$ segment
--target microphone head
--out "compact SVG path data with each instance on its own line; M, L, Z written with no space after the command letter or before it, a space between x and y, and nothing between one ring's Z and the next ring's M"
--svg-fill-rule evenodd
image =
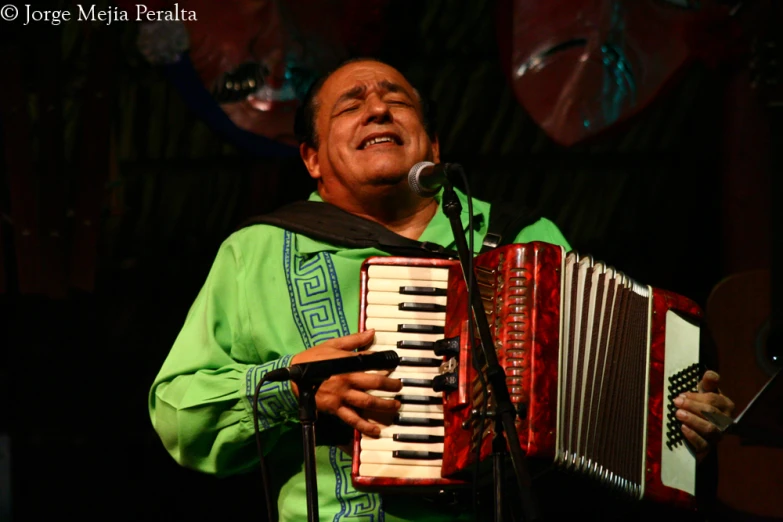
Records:
M421 197L428 197L433 195L438 192L424 188L420 183L420 178L423 171L427 168L436 165L432 162L428 161L417 162L409 171L408 180L409 186L414 193Z

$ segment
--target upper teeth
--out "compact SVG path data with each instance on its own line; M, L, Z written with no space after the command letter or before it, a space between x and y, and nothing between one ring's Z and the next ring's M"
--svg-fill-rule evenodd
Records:
M387 142L391 142L395 141L392 138L383 136L385 137L378 137L371 139L365 143L365 147L378 143Z

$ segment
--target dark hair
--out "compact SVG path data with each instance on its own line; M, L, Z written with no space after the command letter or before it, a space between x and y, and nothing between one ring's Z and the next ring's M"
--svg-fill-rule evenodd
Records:
M294 132L297 139L300 144L304 143L313 148L318 148L318 139L315 124L318 108L317 97L326 80L339 69L352 63L366 61L372 61L393 67L377 59L369 58L352 58L343 62L338 66L314 81L306 93L296 112L294 124ZM434 102L421 95L419 90L414 85L414 91L419 100L422 113L422 123L429 138L434 141L436 136L435 127L435 106Z

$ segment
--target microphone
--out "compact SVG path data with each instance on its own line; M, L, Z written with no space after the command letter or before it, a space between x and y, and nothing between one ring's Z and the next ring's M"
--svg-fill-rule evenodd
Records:
M318 381L327 379L333 375L347 373L362 372L370 370L393 369L397 367L400 361L399 355L393 350L344 357L291 365L287 368L280 368L267 373L264 377L266 381L271 382L289 380L301 380Z
M457 166L456 164L444 163L435 164L428 161L423 161L414 165L410 170L408 176L408 182L411 189L414 193L421 197L430 197L435 195L445 183L449 182L449 173Z

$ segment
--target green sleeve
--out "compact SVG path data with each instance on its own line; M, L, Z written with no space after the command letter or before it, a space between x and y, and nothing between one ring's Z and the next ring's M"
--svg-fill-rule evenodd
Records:
M266 372L289 364L290 356L281 357L269 354L265 361L263 348L253 347L244 292L245 276L240 248L229 238L220 248L206 281L188 313L184 324L150 391L149 408L152 422L165 447L179 464L205 472L227 476L257 464L252 407L252 400L256 384ZM297 403L289 382L265 384L261 390L259 402L259 424L266 452L292 424L297 417ZM258 361L241 361L239 354L260 353Z
M540 241L562 246L567 251L571 250L571 247L558 227L551 221L545 218L541 218L536 222L529 226L524 228L517 236L514 243L526 243L534 241Z

